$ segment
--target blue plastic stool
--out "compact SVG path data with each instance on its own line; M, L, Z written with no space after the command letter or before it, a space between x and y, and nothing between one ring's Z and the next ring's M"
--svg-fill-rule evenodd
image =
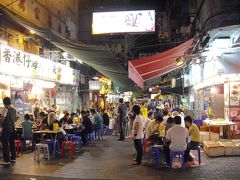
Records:
M73 136L72 139L73 143L74 141L75 149L76 149L80 150L82 145L81 137L79 136Z
M53 144L54 146L53 141L52 139L46 139L45 142L48 146L50 154L52 151L53 153Z
M45 143L48 144L49 150L49 152L53 152L53 146L55 146L55 150L56 152L60 152L60 146L58 141L56 138L54 141L51 139L47 139L46 138Z
M183 167L184 161L184 151L171 151L170 154L170 167L172 167L172 163L174 158L177 156L180 158L181 164L182 166L180 167Z
M67 134L66 136L68 141L71 141L72 139L73 136L74 138L75 134Z
M199 144L198 147L190 150L197 150L198 152L198 156L199 166L201 163L201 148Z
M149 161L151 157L151 154L154 154L154 160L156 161L156 165L159 166L160 164L160 154L162 150L162 147L164 146L160 145L152 145L151 147L150 145L149 154Z

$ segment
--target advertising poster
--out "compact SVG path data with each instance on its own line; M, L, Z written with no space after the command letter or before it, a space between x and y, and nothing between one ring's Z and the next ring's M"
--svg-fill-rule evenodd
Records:
M92 30L92 34L101 34L116 33L137 32L155 32L155 11L153 10L142 10L140 11L125 11L105 12L97 12L93 13Z

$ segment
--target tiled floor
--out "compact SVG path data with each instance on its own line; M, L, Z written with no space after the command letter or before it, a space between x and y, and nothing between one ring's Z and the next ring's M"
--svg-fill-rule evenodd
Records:
M123 142L116 141L118 137L106 136L104 141L97 142L96 145L82 148L84 149L79 153L75 159L66 158L62 159L61 158L48 161L43 160L39 163L35 162L33 158L33 153L27 154L17 158L17 162L9 168L0 167L0 179L40 179L38 180L47 179L66 179L70 178L85 179L159 179L157 180L166 179L217 179L215 180L224 179L239 179L240 175L240 157L230 157L208 158L203 153L202 157L203 161L206 165L199 167L174 170L166 167L155 167L153 163L147 161L147 155L144 156L143 165L135 167L131 165L135 152L132 141L129 139Z

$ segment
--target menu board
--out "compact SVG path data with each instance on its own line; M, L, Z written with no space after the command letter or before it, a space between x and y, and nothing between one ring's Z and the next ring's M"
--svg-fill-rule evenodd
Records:
M239 106L240 104L240 82L230 82L230 86L229 90L230 88L229 96L230 106Z

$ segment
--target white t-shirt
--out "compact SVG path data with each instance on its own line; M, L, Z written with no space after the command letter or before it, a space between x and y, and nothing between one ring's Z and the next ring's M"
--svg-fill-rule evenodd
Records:
M185 151L187 147L187 141L186 143L188 136L189 138L189 133L187 128L183 127L180 125L176 125L174 126L168 130L166 135L166 139L169 139L171 141L170 146L169 145L170 150L175 151Z
M133 122L133 128L132 133L134 137L134 132L136 131L134 131L136 127L136 123L138 122L139 123L139 127L137 133L137 137L136 135L135 139L143 139L144 136L143 131L143 119L141 115L137 115L134 121Z
M180 115L179 115L181 118L181 126L184 127L185 127L185 125L184 116Z

